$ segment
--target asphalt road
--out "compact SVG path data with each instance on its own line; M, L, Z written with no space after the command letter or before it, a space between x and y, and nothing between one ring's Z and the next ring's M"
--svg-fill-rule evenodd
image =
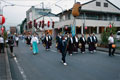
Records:
M12 60L12 68L17 68L12 70L15 70L13 71L15 76L19 76L18 78L14 80L21 80L21 79L25 80L120 80L120 56L118 55L113 56L115 57L110 57L109 58L108 53L103 52L99 52L99 51L93 54L90 54L88 51L84 54L79 53L72 56L67 55L66 60L68 64L69 65L65 66L61 63L61 54L57 52L57 51L53 45L51 49L52 50L46 51L45 49L41 44L37 45L39 46L39 52L37 55L33 55L32 52L26 44L20 41L19 46L14 48L14 53L15 53L17 57L13 59ZM19 77L23 77L20 79ZM14 67L15 66L17 67Z

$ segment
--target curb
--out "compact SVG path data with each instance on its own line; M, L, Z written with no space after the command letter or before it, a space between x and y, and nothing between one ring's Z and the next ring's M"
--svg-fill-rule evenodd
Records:
M98 48L97 50L99 51L108 52L109 52L106 48L106 50ZM120 54L120 50L119 52L116 48L115 54Z
M7 75L6 73L7 80L12 80L11 72L10 68L10 64L8 58L7 48L5 48L5 54L6 66L6 71Z

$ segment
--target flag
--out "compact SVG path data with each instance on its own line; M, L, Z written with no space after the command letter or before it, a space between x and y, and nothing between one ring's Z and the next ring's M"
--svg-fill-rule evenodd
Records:
M72 26L71 24L71 30L72 36L75 36L75 25Z

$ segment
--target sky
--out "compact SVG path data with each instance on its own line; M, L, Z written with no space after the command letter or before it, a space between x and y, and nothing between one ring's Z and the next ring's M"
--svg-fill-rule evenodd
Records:
M4 24L7 28L8 30L10 26L17 26L17 25L22 23L22 22L26 16L26 11L32 6L36 6L34 7L40 8L42 7L41 3L44 2L44 7L47 8L52 9L52 13L55 13L56 14L62 11L63 10L61 9L66 10L72 8L73 5L75 0L1 0L3 1L0 0L1 1L1 5L0 7L2 7L6 5L11 5L11 3L16 5L14 6L8 6L3 8L3 15L5 16L6 20L5 24ZM120 0L108 0L111 2L120 8ZM92 0L76 0L78 2L84 3ZM62 7L62 9L56 6L54 5L56 4Z

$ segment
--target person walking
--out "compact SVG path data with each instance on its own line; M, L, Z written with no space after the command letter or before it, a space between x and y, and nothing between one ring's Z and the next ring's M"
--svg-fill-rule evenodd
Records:
M4 53L4 39L0 34L0 53Z
M115 43L114 42L113 33L110 33L110 35L108 39L109 49L109 56L114 56L115 50L116 49L111 46ZM113 49L113 50L112 51L112 49Z
M16 45L18 48L19 39L18 35L15 36Z
M46 48L46 50L50 49L50 42L49 44L50 41L48 33L47 33L44 39L45 44Z
M96 49L98 40L94 33L93 33L92 37L93 41L93 51L96 52Z
M78 53L79 43L79 39L77 33L73 38L74 48L74 52L77 53Z
M89 46L89 47L88 50L89 48L90 53L93 53L93 44L94 46L92 35L90 33L88 39L87 37L87 42Z
M72 56L73 52L73 48L74 44L73 43L73 38L71 33L69 38L68 45L68 51L70 56Z
M38 52L38 45L37 45L39 42L38 37L37 39L35 32L31 40L31 45L33 49L33 55L37 54Z
M81 53L85 53L85 48L86 40L84 36L84 34L82 34L82 36L80 38L79 42L80 46L79 44L81 51Z
M8 40L8 42L11 54L12 57L15 57L15 54L13 52L14 45L14 41L13 36L10 36Z
M67 66L65 65L67 65L66 60L67 47L67 41L65 40L65 36L63 36L61 41L60 42L60 51L62 55L62 61L63 65Z

